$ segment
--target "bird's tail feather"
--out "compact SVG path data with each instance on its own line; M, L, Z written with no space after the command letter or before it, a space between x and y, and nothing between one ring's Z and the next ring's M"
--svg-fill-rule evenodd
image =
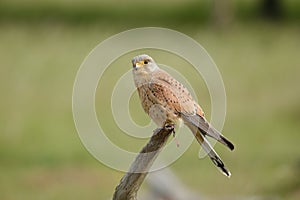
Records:
M196 127L201 131L202 135L211 137L228 147L231 151L232 150L234 149L234 145L227 139L217 130L212 126L209 123L204 117L196 114L197 115L188 115L182 114L182 116L185 122L186 125L191 124Z
M231 150L235 149L234 148L234 145L219 132L213 127L211 126L210 125L208 130L206 130L199 128L199 129L204 136L208 135L208 136L213 138L215 139L226 146Z
M194 127L189 127L193 133L195 137L198 142L209 156L212 161L221 172L228 177L232 176L231 175L230 171L226 169L226 168L222 160L221 159L212 147L208 141L198 128Z

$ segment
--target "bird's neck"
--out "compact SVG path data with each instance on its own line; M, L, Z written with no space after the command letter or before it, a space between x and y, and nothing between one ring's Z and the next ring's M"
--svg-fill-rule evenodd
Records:
M150 73L145 71L141 71L139 72L133 72L134 79L135 85L138 88L142 86L150 83L152 78L152 73Z

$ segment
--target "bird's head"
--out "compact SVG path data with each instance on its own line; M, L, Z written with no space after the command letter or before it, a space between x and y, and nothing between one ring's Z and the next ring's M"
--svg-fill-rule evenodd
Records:
M158 69L158 67L154 60L149 56L145 54L141 55L139 55L135 57L132 59L133 71L139 73L139 72L146 73L150 73L157 69Z

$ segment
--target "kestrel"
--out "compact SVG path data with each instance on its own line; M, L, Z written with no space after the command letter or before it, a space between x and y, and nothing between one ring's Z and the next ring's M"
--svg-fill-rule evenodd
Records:
M183 121L185 125L189 127L198 142L209 156L212 161L226 176L230 177L230 172L226 169L224 164L218 155L212 147L206 138L208 135L226 146L231 150L234 150L234 145L228 140L205 119L203 110L201 108L193 99L188 90L179 82L169 74L160 68L150 56L144 54L132 58L134 82L140 98L143 109L159 127L173 127L177 124Z

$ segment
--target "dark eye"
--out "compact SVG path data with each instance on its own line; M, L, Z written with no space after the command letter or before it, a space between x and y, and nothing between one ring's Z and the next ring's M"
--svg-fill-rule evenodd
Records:
M147 62L145 59L144 64L148 64L148 60Z

